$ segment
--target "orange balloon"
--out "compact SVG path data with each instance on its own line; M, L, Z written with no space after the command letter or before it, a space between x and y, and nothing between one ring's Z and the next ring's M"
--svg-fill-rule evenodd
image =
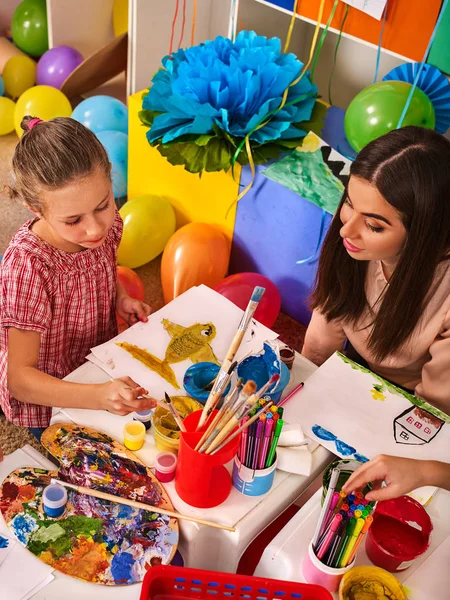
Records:
M212 288L224 278L228 270L231 248L231 244L220 228L216 225L196 222L183 226L172 236L165 248L162 259L161 270L161 275L164 298L166 304L194 286L204 284Z

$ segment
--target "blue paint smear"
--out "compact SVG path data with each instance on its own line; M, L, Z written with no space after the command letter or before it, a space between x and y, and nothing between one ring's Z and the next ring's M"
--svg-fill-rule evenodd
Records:
M312 428L313 433L318 437L323 440L326 441L335 441L337 440L337 436L336 436L329 431L316 424ZM355 451L353 450L352 454Z
M136 510L135 508L124 505L120 505L119 509L118 510L117 518L131 520L133 517Z
M126 552L122 552L115 555L113 558L111 565L111 572L113 577L116 584L124 584L128 583L131 577L131 571L135 561L133 557L130 553Z
M9 540L0 535L0 549L2 549L7 548L9 544Z
M356 453L354 455L354 459L360 462L365 463L369 461L369 460L366 456Z
M356 449L350 446L344 442L340 440L336 439L335 442L336 447L339 453L343 456L349 456L353 455L356 451Z
M19 540L22 544L26 545L30 534L31 534L36 527L36 522L33 518L28 515L17 515L11 523L11 526L15 534Z

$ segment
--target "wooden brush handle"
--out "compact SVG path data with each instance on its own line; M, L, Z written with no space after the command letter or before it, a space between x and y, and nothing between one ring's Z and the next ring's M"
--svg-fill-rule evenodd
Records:
M235 427L239 425L239 422L234 415L225 425L218 435L212 442L205 452L206 454L210 454Z

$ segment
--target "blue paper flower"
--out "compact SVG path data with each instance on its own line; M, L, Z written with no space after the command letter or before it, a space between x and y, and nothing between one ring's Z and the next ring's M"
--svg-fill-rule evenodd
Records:
M299 76L303 65L293 54L282 53L280 40L276 38L268 39L253 32L242 31L234 42L222 37L165 57L162 62L163 68L154 75L152 85L143 100L143 110L140 114L141 120L150 127L146 137L174 164L184 164L187 169L196 172L203 170L217 170L229 168L236 150L245 138L249 137L256 162L262 162L278 154L280 150L296 146L307 132L297 125L310 119L317 96L317 88L306 73L298 83L289 87ZM242 163L248 162L246 151L242 149L238 160ZM289 88L285 106L279 111L284 92Z

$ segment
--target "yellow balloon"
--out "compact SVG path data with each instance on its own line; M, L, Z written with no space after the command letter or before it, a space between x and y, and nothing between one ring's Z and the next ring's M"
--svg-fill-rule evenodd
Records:
M115 36L117 37L128 31L128 0L114 0L113 11L113 27Z
M175 230L176 219L173 208L167 199L161 196L147 195L132 199L126 202L120 210L124 225L123 235L118 251L118 263L129 268L136 268L149 262L161 254Z
M28 56L21 55L17 55L11 57L5 64L2 75L4 81L6 94L12 98L15 99L19 98L26 90L35 85L37 63Z
M4 97L0 97L0 135L5 135L11 133L14 129L14 119L15 103L11 99Z
M57 117L70 117L72 113L72 107L67 97L59 90L49 86L41 85L30 88L22 94L16 104L14 119L14 126L19 137L24 133L20 125L24 116L28 115L39 118L43 120L48 120Z

